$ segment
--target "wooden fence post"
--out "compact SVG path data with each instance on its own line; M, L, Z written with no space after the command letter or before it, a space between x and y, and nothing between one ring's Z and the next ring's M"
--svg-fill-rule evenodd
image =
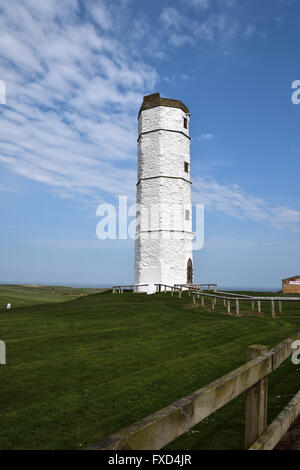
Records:
M201 296L201 306L204 307L205 305L205 301L204 296Z
M216 299L212 298L212 310L216 309L215 308L215 300Z
M196 298L194 294L193 295L193 303L195 306L196 302Z
M230 314L231 312L231 301L229 300L227 300L227 313Z
M179 297L181 300L181 290L179 290Z
M271 302L272 317L275 317L275 303L273 299Z
M251 308L253 313L255 310L254 301L251 302Z
M258 313L261 313L261 301L258 301Z
M236 315L239 315L240 312L239 307L239 299L236 299Z
M268 383L268 378L265 377L247 391L246 396L246 409L245 432L245 449L247 450L265 430L267 426L267 405ZM247 361L251 361L257 357L265 354L270 349L266 346L258 345L253 345L248 347L247 352Z
M279 314L282 314L282 301L279 301Z
M224 302L224 307L226 307L226 299L224 299L223 304Z

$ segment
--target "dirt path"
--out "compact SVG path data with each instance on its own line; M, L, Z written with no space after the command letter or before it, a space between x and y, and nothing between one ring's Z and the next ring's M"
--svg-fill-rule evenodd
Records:
M282 439L277 445L274 450L300 450L300 417L299 417Z

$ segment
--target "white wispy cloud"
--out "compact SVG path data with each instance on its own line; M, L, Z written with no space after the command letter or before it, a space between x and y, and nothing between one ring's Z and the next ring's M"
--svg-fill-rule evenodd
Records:
M106 30L111 29L113 24L111 16L104 4L100 3L95 3L91 1L90 0L87 4L90 15L91 18L102 28Z
M211 1L209 0L186 0L186 4L193 7L203 9L207 9L210 5Z
M248 220L266 224L274 228L293 231L300 232L300 211L280 205L272 204L265 200L249 194L236 184L232 185L228 185L220 184L212 178L206 177L195 177L193 184L193 198L195 203L205 204L207 210L219 212L240 220Z
M187 44L196 45L203 43L208 43L217 44L223 47L227 47L232 40L242 34L240 25L238 19L228 12L226 7L234 5L229 2L221 3L224 7L216 11L209 9L209 2L201 2L203 10L207 10L206 16L197 17L196 20L192 15L187 15L184 11L173 6L164 8L160 16L160 21L167 37L170 46L180 47Z
M136 166L136 114L144 93L153 91L158 78L155 69L125 43L114 32L114 11L103 1L85 3L92 6L84 12L79 10L79 3L75 0L43 0L43 2L11 0L0 5L0 78L5 81L7 88L7 105L0 108L0 163L19 175L47 185L63 198L86 197L104 198L126 193L133 202L135 196ZM255 220L279 228L298 230L300 222L300 213L294 209L270 204L245 192L238 186L223 185L210 178L196 178L194 183L194 200L205 204L209 210L217 210L235 218ZM210 15L195 28L193 36L181 34L188 26L189 19L173 8L163 9L160 21L170 33L170 40L176 48L184 42L201 40L214 41L219 33L226 38L234 37L236 28L226 15ZM144 38L143 23L139 18L135 23L131 38ZM204 142L212 139L214 134L204 134L197 139ZM157 47L155 54L159 55L162 51ZM180 44L176 35L182 35Z
M107 193L113 195L124 192L134 196L136 141L136 116L143 94L154 87L157 77L156 71L143 61L135 58L121 41L112 34L112 14L104 1L86 2L88 8L79 20L79 3L75 0L44 0L40 2L25 0L21 3L14 0L0 5L0 75L7 85L7 106L1 106L0 125L0 162L9 167L12 171L30 179L50 185L63 195L74 192L89 194Z
M229 8L237 6L238 3L237 0L184 0L187 5L197 9L205 10L209 8L218 7L229 7Z
M215 136L214 134L210 133L204 133L199 136L197 136L196 135L195 140L202 142L205 141L209 141L213 139Z
M248 25L245 30L243 34L243 37L247 39L252 37L255 34L256 30L256 26L254 25Z

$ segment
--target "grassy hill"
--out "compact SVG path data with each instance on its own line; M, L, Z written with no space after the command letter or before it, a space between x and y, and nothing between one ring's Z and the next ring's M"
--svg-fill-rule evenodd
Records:
M294 304L286 308L280 318L272 319L268 313L263 317L247 315L237 318L224 315L221 306L214 312L190 307L191 299L185 296L181 299L162 294L151 296L131 294L112 295L110 291L98 294L85 296L67 302L21 307L0 313L0 338L7 344L7 365L0 367L1 379L0 384L1 408L0 449L79 449L84 448L211 382L244 363L247 346L255 343L273 346L300 330L300 306ZM241 396L169 446L173 449L243 449L244 421L244 397ZM270 377L269 420L273 419L300 388L299 369L288 360Z
M6 308L7 303L11 303L12 307L19 306L25 306L45 303L62 302L92 293L99 293L105 289L75 288L60 286L27 285L10 285L0 284L0 311Z

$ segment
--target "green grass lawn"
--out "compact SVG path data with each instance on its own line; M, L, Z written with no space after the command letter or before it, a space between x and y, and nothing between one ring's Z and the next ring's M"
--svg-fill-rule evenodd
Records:
M13 307L18 306L24 306L56 302L62 302L92 293L100 292L106 289L79 288L75 288L60 286L27 285L10 285L0 284L0 311L6 308L7 304L11 303Z
M0 399L0 449L76 449L85 448L111 434L209 383L245 363L247 346L256 343L272 347L300 330L300 306L293 304L284 308L283 316L274 319L270 318L270 307L265 308L266 315L261 317L247 315L237 318L221 314L224 310L220 305L215 312L195 308L184 308L191 304L191 298L159 294L150 296L127 293L122 295L106 293L84 296L68 302L20 307L0 313L0 338L7 344L7 365L1 366ZM169 449L243 449L244 419L244 398L242 395L170 445ZM287 360L270 378L269 405L269 420L273 419L300 388L300 370Z

